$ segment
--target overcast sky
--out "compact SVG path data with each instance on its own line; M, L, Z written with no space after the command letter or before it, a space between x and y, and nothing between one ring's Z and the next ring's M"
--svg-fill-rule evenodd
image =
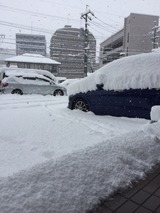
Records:
M81 15L86 9L87 4L89 9L93 12L95 16L92 20L90 24L89 29L93 34L97 41L97 46L108 37L123 28L124 20L125 17L129 16L130 13L138 13L154 15L160 15L160 0L26 0L0 0L0 35L5 33L5 38L2 43L2 38L0 46L2 48L6 47L10 49L15 49L15 33L26 33L39 34L46 35L47 41L47 52L49 52L49 44L51 37L57 29L62 28L67 24L77 28L84 27L84 20L80 19ZM98 47L96 51L99 51Z

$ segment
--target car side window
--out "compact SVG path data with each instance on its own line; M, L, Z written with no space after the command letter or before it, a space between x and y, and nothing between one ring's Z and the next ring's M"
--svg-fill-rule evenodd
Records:
M36 78L36 82L39 84L44 85L50 85L50 80L40 78Z
M23 79L28 80L36 80L36 77L23 77Z

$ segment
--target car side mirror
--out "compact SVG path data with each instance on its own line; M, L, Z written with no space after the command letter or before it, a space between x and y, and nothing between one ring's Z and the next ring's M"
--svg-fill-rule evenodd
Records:
M97 84L96 86L98 90L103 90L103 86L105 85L102 84Z
M50 85L54 85L56 84L52 81L50 81Z

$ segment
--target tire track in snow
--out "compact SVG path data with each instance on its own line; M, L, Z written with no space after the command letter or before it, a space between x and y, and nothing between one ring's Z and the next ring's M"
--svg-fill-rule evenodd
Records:
M107 138L110 134L110 137L114 137L122 134L122 131L116 128L116 133L115 130L115 126L108 122L106 117L106 124L100 122L102 121L96 122L98 121L93 120L93 114L90 114L79 111L79 112L74 111L67 109L66 110L61 112L61 113L55 115L54 111L52 108L48 107L48 113L50 114L54 113L54 117L63 119L67 120L71 123L73 123L80 124L84 126L84 128L89 129L89 133L90 135L94 134L107 135Z
M38 107L44 106L51 105L65 104L66 102L66 100L62 99L61 101L59 98L53 97L55 99L46 99L42 97L43 98L36 98L36 100L33 96L33 98L27 97L28 98L23 98L23 100L19 99L18 98L21 98L19 97L17 98L11 99L5 100L5 102L2 102L3 100L0 102L0 110L11 109L27 108Z

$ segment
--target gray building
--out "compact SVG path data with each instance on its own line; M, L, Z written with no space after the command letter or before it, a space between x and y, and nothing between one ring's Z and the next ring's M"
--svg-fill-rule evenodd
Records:
M57 30L54 34L51 39L50 48L50 57L57 61L61 62L59 73L59 76L67 77L68 78L79 78L84 77L84 29L73 28L69 25L64 26L66 27ZM96 41L93 35L89 32L89 38L88 63L88 72L92 71L93 68L95 63L96 53Z
M124 19L124 28L106 40L100 44L100 66L104 66L103 65L121 57L126 56L142 53L151 52L153 45L151 39L152 35L150 33L155 25L155 20L157 25L159 25L159 18L158 16L139 14L131 13L128 17ZM160 39L156 41L160 44Z
M44 35L27 34L16 34L16 53L17 55L21 55L25 53L40 54L44 56L46 56L46 39Z

